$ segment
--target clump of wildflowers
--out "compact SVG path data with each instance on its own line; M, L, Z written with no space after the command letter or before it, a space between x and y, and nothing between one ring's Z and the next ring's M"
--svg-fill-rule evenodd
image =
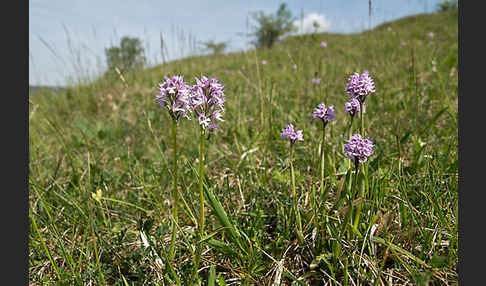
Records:
M203 75L200 79L196 78L196 83L192 88L192 92L189 101L195 116L199 122L200 127L205 130L214 131L217 126L216 121L223 121L222 114L224 111L224 106L225 98L222 84L215 78L209 78Z
M319 84L321 80L320 78L312 78L311 81L312 84Z
M295 144L296 141L303 141L303 131L301 130L295 130L293 125L292 124L288 124L285 128L282 129L282 133L280 134L280 138L285 139L289 139L292 145Z
M322 41L320 45L322 46L320 47L326 48L327 46L327 42L326 41Z
M335 107L331 106L326 107L324 103L320 103L314 110L313 115L312 113L313 118L317 119L321 119L324 125L328 124L327 123L335 120L335 113L334 108Z
M374 153L374 146L373 142L365 138L362 138L360 134L355 134L351 136L351 138L344 146L344 151L347 155L346 158L353 160L356 166L360 163L366 162L368 157Z
M159 103L162 107L166 107L169 113L173 120L177 121L184 117L189 118L187 114L191 111L189 103L190 88L183 80L183 76L182 75L178 76L174 76L171 78L165 76L165 81L159 84L160 93L156 97Z
M350 76L346 89L347 94L351 97L357 99L362 104L363 104L367 96L375 92L375 88L373 80L369 75L369 71L364 71L361 75L357 72Z
M351 117L353 117L358 113L360 112L360 104L358 100L354 98L351 98L350 101L345 103L345 112L349 114L350 114Z

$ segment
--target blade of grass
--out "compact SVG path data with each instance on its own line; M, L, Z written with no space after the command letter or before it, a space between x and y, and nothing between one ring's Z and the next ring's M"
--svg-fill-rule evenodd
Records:
M37 224L33 216L31 209L29 205L29 215L32 222L32 225L40 240L45 252L49 259L54 270L59 281L61 281L61 277L60 277L58 269L52 258L50 253L45 243L45 242L38 229Z
M208 284L206 285L211 286L215 286L216 275L215 266L213 265L212 264L209 271Z
M373 241L389 247L393 250L394 250L406 256L419 264L426 267L427 268L431 269L432 267L419 258L415 256L411 253L404 249L398 246L379 237L373 237Z

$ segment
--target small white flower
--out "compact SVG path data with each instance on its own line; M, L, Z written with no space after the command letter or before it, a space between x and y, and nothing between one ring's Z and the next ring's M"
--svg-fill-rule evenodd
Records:
M141 230L140 234L142 242L142 244L144 247L145 248L149 247L148 239L147 238L144 232L142 231Z
M208 118L203 114L201 114L198 119L199 119L199 123L204 129L208 127L210 123L210 119Z

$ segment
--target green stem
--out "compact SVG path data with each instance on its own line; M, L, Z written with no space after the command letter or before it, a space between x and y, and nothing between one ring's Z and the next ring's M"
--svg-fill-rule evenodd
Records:
M204 152L205 134L204 129L201 129L200 148L199 153L200 151L199 158L199 188L200 210L200 221L199 230L201 238L202 239L204 232L205 217L204 210L204 202L203 183L204 161Z
M361 182L359 196L364 198L365 192L367 195L368 191L368 167L367 169L368 162L366 162L362 164L362 173L364 177L364 182ZM353 227L355 231L359 235L360 235L358 229L357 230L361 209L361 202L357 207L355 219ZM365 133L364 124L364 115L363 108L364 104L360 103L360 107L361 127L361 135L364 140Z
M322 136L320 152L321 157L320 168L320 196L321 199L320 202L323 207L323 212L322 217L325 217L326 211L325 204L327 193L325 189L324 183L325 171L325 157L324 153L325 135L325 123L323 122L322 132ZM314 224L317 229L318 227L318 212L317 207L315 201L314 204L314 216L315 220ZM316 200L314 191L315 189L314 184L312 187L313 193L313 197L314 201ZM324 237L325 229L325 224L324 222L323 233L322 237ZM322 221L326 221L323 218Z
M293 146L291 142L290 149L290 163L291 181L291 185L292 197L294 198L296 197L295 184L295 180L293 166L292 159L293 161Z
M347 134L347 139L349 140L351 138L352 132L352 127L354 119L354 115L353 117L352 115L350 123L348 127ZM351 169L351 160L348 160L348 170ZM344 143L343 145L343 154L344 152Z
M173 119L173 146L174 150L173 155L174 153L173 162L173 196L174 202L173 213L172 230L171 243L169 253L169 260L173 260L175 253L176 227L178 220L178 192L177 188L178 184L178 180L177 147L177 121Z
M290 162L291 182L292 192L293 202L293 206L295 214L297 226L298 227L297 236L300 242L302 243L303 241L302 225L301 220L296 191L295 184L295 177L293 165L293 145L294 144L290 143Z
M358 203L355 215L355 218L353 222L353 228L356 233L359 233L358 229L358 225L361 211L362 203L361 201L360 203ZM358 198L362 198L364 196L365 186L362 178L360 181L360 184L357 186L359 187ZM358 175L358 168L356 168L356 172ZM358 182L358 179L360 178L357 178L356 182ZM364 174L363 170L362 173L363 174ZM364 171L364 166L363 169Z
M204 154L205 132L201 127L200 141L199 156L199 192L200 208L199 215L200 213L199 232L199 240L201 241L203 239L204 235L205 215L204 210L204 194L203 190ZM196 253L194 260L194 266L193 271L191 275L191 283L194 283L194 279L197 277L197 273L200 262L200 258L202 253L202 247L201 242L199 242L197 246Z
M363 108L364 104L360 103L360 111L361 127L361 136L363 139L365 135L364 132L364 119Z
M356 178L358 174L356 169L356 172L353 177L353 175L352 171L349 171L350 173L349 181L345 183L349 184L347 185L352 184L351 185L350 189L346 188L347 192L348 204L348 209L346 212L344 220L343 226L339 235L338 242L341 240L344 234L348 229L348 225L351 219L353 211L353 207L352 203L354 199L354 187L356 183Z
M291 142L290 149L290 163L291 181L291 186L292 196L295 200L296 198L295 181L294 171L293 166L293 146Z
M325 160L324 148L325 138L325 124L323 121L322 133L321 148L320 153L321 157L320 172L320 182L321 192L324 192L324 186Z

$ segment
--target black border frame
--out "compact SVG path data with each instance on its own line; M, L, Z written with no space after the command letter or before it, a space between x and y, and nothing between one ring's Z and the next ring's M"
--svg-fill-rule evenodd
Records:
M2 65L4 70L2 83L3 87L2 94L4 99L1 120L3 126L2 147L3 154L2 159L3 170L2 175L2 185L3 205L0 214L2 221L2 249L3 259L0 260L3 280L5 285L28 285L28 266L29 224L28 211L29 193L28 189L29 147L28 139L29 131L29 124L28 120L29 112L29 76L28 72L29 66L28 38L29 32L29 1L13 1L4 6L4 17L1 18L4 38L2 46L4 61Z

